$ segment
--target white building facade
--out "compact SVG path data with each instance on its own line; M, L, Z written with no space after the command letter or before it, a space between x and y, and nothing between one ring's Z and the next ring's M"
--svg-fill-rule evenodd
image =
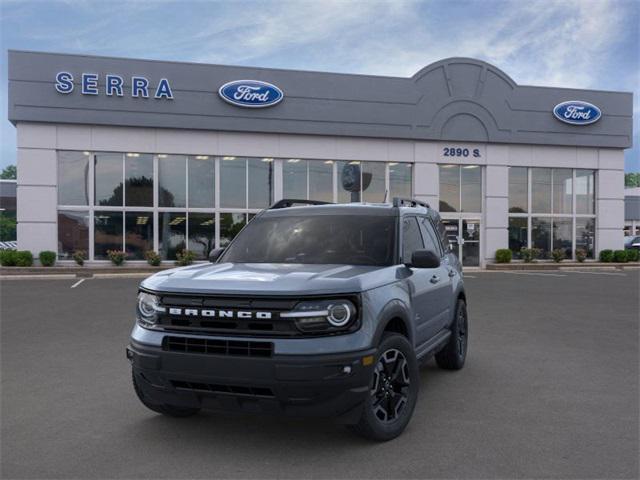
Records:
M570 258L582 247L593 259L601 249L622 249L624 218L624 149L631 146L632 98L628 93L521 87L493 66L473 59L449 59L426 67L410 79L199 65L10 51L9 118L17 126L18 160L18 249L58 251L60 260L70 259L74 251L85 250L90 261L106 261L108 250L126 250L130 261L143 260L145 251L156 250L168 261L186 247L203 260L212 248L226 245L252 216L280 198L304 198L335 202L381 202L394 196L415 197L440 210L464 266L483 266L493 261L497 248L511 248L516 258L523 247L540 248L545 256L558 247ZM246 108L226 102L217 89L230 81L254 78L280 88L285 99L267 108ZM553 113L561 103L572 101L593 107L583 125L567 123ZM148 81L148 89L135 92L138 77Z

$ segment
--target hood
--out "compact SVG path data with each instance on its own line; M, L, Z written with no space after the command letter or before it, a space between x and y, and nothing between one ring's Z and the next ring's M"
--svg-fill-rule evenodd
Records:
M222 263L220 264L201 264L159 272L143 281L141 287L154 291L184 293L229 294L274 295L307 295L362 292L395 281L398 267L356 266L342 265L284 264L258 263Z

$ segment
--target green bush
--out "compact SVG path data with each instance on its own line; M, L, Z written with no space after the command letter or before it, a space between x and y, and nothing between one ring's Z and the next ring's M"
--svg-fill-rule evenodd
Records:
M587 257L587 251L583 249L576 249L575 252L575 256L577 261L581 263L584 262Z
M176 265L183 266L191 265L195 258L195 253L187 249L182 250L176 253L177 260L175 261Z
M602 262L612 262L614 257L614 255L613 251L609 249L606 249L601 251L600 250L599 259Z
M107 254L109 258L114 265L118 266L122 265L125 261L127 255L126 252L118 250L109 250L108 249Z
M496 263L510 263L512 259L512 254L511 250L507 249L498 249L496 252L495 257Z
M640 257L640 250L636 249L630 249L626 251L627 253L627 260L632 262L636 262L639 261Z
M16 250L11 250L0 250L0 264L3 266L15 266L16 264L17 254Z
M54 265L56 261L57 255L55 252L51 251L43 251L39 253L39 259L42 266L49 267Z
M15 265L21 267L29 267L33 265L33 259L34 261L33 255L30 251L26 250L16 251L16 260Z
M75 252L74 250L72 257L77 264L81 266L83 266L85 261L87 257L87 252L83 250L76 250Z
M555 263L559 263L563 261L566 257L565 252L563 249L554 249L551 254L552 258Z
M526 263L530 263L534 260L533 253L533 249L528 249L530 248L523 247L520 251L520 255L524 262Z
M161 258L158 253L152 250L150 250L145 252L145 258L150 266L159 266L161 263Z
M628 261L627 252L626 250L615 250L613 253L615 263L616 262L625 263Z

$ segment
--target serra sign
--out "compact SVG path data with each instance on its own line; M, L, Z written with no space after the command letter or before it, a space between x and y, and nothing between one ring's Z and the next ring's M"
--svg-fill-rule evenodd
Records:
M130 91L131 97L150 98L150 91L155 99L173 99L173 94L169 81L165 78L161 78L154 90L150 87L150 82L146 77L140 76L131 76ZM104 94L108 96L116 96L120 97L124 96L124 81L123 77L113 74L106 74L104 78ZM99 95L101 89L99 85L99 75L94 73L82 73L80 79L80 90L83 95ZM63 71L56 74L55 88L59 93L66 94L70 94L75 90L74 77L70 72Z

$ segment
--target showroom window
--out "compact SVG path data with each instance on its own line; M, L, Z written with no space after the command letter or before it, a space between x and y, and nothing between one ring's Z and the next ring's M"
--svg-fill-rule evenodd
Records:
M509 167L509 246L515 258L520 258L521 248L536 248L540 250L541 258L550 258L552 250L557 249L563 250L566 258L574 259L576 249L585 249L588 258L593 258L595 249L595 171L579 169Z
M272 204L275 196L275 175L281 175L282 197L346 202L355 201L382 202L388 189L389 199L395 196L412 196L412 165L405 163L262 158L227 156L160 154L129 152L92 152L58 151L58 251L60 259L71 259L74 251L86 251L88 260L108 260L107 250L125 250L128 260L144 261L146 251L156 250L163 260L174 260L181 250L188 249L194 252L196 259L205 260L213 248L226 246L256 213Z
M478 165L439 165L439 187L440 191L439 204L439 212L457 212L480 213L482 210L482 168Z
M412 189L412 164L395 162L380 162L319 160L285 159L282 165L283 191L283 198L306 199L340 203L361 202L379 203L384 201L386 191L388 191L388 201L396 196L410 197Z

